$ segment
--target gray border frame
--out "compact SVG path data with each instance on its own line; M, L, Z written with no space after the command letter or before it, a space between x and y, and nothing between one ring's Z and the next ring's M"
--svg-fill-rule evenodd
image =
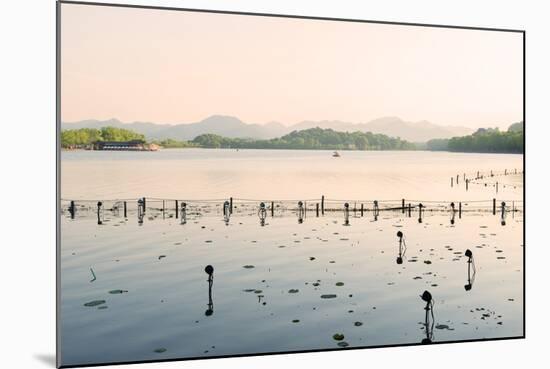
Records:
M60 143L61 129L61 35L61 8L62 4L159 10L222 14L264 17L289 18L297 19L362 23L439 28L485 31L508 32L522 34L523 46L523 119L524 128L523 179L523 197L524 203L523 226L523 335L506 337L442 341L434 342L430 345L475 342L496 341L518 339L526 339L526 244L526 155L527 151L526 140L526 30L482 27L433 24L338 18L311 16L246 12L202 9L107 3L65 0L56 0L56 7L56 219L56 368L69 368L90 367L110 365L138 364L149 363L215 359L222 358L244 357L337 351L394 347L424 346L420 343L379 345L343 348L314 349L279 352L267 352L244 354L237 354L201 357L194 357L171 359L158 359L117 362L100 362L92 364L74 365L61 365L61 317L60 313L61 297L61 265L60 261L61 241L61 151Z

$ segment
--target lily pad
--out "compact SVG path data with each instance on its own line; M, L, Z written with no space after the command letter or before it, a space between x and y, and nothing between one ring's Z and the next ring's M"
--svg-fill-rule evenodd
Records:
M297 293L300 291L297 289L291 289L287 292L290 293Z
M344 283L342 282L338 282L334 285L339 286L344 286Z
M440 329L440 330L444 329L449 330L454 330L454 329L449 327L448 325L443 324L439 324L435 326L436 329Z
M95 301L91 301L84 304L84 306L89 307L94 307L106 303L106 301L104 300L93 300Z
M337 341L342 341L344 339L344 335L340 333L337 333L333 335L333 339Z
M358 327L363 325L363 323L358 321L354 323L354 326Z
M126 290L117 289L109 291L110 294L120 294L129 292Z
M255 267L254 265L244 265L243 268L247 269L251 269Z

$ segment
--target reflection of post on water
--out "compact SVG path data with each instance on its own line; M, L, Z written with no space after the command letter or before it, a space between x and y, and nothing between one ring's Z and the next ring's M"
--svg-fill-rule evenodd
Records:
M451 208L451 213L450 224L453 225L454 225L455 221L456 211L454 202L451 202L450 206Z
M299 200L298 205L297 214L298 220L298 224L302 224L304 220L305 215L305 211L303 202Z
M397 236L399 240L399 247L398 256L396 260L396 263L400 265L403 263L403 258L405 257L406 249L406 245L404 237L404 235L401 231L397 231Z
M118 217L120 214L120 210L122 206L123 208L123 203L122 201L118 201L114 203L111 210L112 210L113 214Z
M230 203L229 201L225 201L223 205L223 211L224 221L226 225L229 225L230 215L231 217Z
M186 203L184 202L181 203L180 212L180 224L185 225L187 221L186 216L187 211L186 208Z
M435 323L434 316L434 310L433 312L434 302L431 293L428 291L424 291L424 293L420 296L423 301L426 302L425 311L425 319L424 326L426 337L422 339L421 344L429 344L433 342L433 337L434 321Z
M344 205L344 224L345 226L349 226L350 225L349 220L349 203L346 202Z
M213 279L213 275L214 269L212 265L207 265L204 270L208 275L208 281L207 279L208 285L208 307L204 314L207 316L209 316L213 315L214 309L212 294Z
M379 207L378 202L376 199L374 202L373 210L374 220L376 221L378 220L379 212Z
M422 223L422 210L424 206L422 203L419 203L418 207L419 209L419 213L418 222L421 223Z
M138 199L137 203L138 205L138 214L137 212L138 220L138 225L143 225L144 218L145 214L145 204L144 199Z
M261 202L258 211L258 216L260 220L260 224L261 226L265 226L265 220L267 216L267 214L266 207L264 202Z
M467 284L463 286L466 291L470 291L472 288L475 280L476 270L472 251L468 249L465 252L465 256L468 257L467 263L468 267Z

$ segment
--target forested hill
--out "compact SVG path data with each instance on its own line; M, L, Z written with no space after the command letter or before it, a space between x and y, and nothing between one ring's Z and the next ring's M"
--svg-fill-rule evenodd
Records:
M427 142L427 149L434 151L468 152L489 153L524 153L524 135L523 122L519 122L511 125L507 131L501 131L497 128L481 128L471 135L459 137L454 137L450 139L435 139Z
M267 140L259 140L232 138L228 138L212 134L205 134L196 137L192 142L198 146L208 148L229 148L272 149L296 149L319 150L413 150L417 147L412 143L398 138L394 138L381 134L375 134L368 132L340 132L329 129L322 129L317 127L298 131L294 131L281 137Z
M293 132L278 138L261 140L237 138L229 138L214 134L201 134L191 141L180 141L172 139L154 140L152 142L166 148L200 147L207 148L232 148L269 149L340 150L413 150L417 147L410 142L380 134L375 134L368 132L339 132L331 129L312 128ZM86 147L96 141L122 141L146 138L142 135L129 130L111 127L103 127L99 129L84 128L72 130L63 130L61 136L62 147L67 148Z
M90 145L97 141L118 141L141 140L145 140L145 136L130 130L112 127L103 127L99 129L87 128L66 130L62 130L61 135L61 145L63 148L74 147L82 147Z

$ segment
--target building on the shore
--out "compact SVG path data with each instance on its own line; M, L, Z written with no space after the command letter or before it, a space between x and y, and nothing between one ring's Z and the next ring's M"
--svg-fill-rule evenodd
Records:
M160 147L157 145L152 143L148 144L143 140L136 139L138 140L122 141L97 141L93 143L93 150L99 150L106 151L104 150L115 151L157 151Z

